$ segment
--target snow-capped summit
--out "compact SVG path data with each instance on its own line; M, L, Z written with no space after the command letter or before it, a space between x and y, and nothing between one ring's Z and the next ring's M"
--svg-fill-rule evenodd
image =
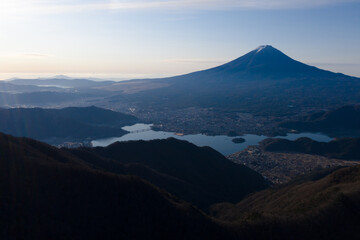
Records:
M268 47L273 47L269 45L262 45L260 46L259 47L255 49L256 53L258 53L264 49Z
M318 69L307 65L297 61L289 57L279 50L275 48L270 45L262 45L257 48L242 56L228 63L222 65L213 69L209 69L208 71L214 71L215 73L223 76L230 73L233 77L235 73L241 75L248 74L252 74L259 75L264 74L267 76L271 75L277 78L281 75L291 76L299 74L307 73L311 73L311 75L317 74L319 73Z

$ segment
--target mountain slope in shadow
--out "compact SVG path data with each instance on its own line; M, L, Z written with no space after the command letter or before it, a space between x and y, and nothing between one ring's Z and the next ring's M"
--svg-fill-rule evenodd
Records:
M360 166L338 169L328 169L295 180L285 185L268 189L252 194L236 204L224 203L213 205L211 213L217 218L211 218L196 208L136 176L122 175L100 169L92 151L76 153L55 148L43 143L29 139L0 134L0 239L218 239L356 239L360 225ZM97 148L96 151L113 155L117 150ZM161 167L161 162L153 160L151 165ZM85 155L94 157L86 162ZM98 160L103 162L116 160L104 159ZM136 150L142 152L141 143ZM125 170L132 167L124 165ZM127 162L135 162L130 158ZM85 158L79 158L83 153Z
M263 189L267 187L267 183L262 176L245 166L233 163L216 151L208 147L199 147L187 142L171 138L164 140L140 141L118 142L106 147L72 149L66 150L87 162L93 166L110 172L126 174L133 174L141 177L164 189L180 198L185 200L205 210L212 204L225 201L232 202L237 202L250 193Z
M228 63L214 68L173 77L160 79L146 79L147 83L159 84L160 88L145 90L131 94L122 94L108 99L112 101L130 102L141 107L155 109L198 107L205 107L226 110L240 111L262 115L278 115L299 113L299 109L321 108L341 105L360 101L360 79L342 74L328 71L304 64L291 58L272 46L264 45ZM130 86L146 80L142 79L117 83L119 85Z
M236 231L239 237L245 239L348 239L357 239L360 225L360 166L338 169L326 169L295 180L283 186L266 190L253 194L235 205L226 203L213 206L212 213L222 220L233 224L237 223Z
M73 155L45 144L33 140L21 138L15 138L8 135L0 134L0 223L0 239L200 239L222 239L229 236L220 225L216 224L197 209L135 176L118 175L94 169Z

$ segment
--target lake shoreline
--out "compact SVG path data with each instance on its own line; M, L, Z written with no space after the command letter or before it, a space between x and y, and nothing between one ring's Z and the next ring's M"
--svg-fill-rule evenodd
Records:
M239 136L231 136L221 135L211 136L204 134L185 134L176 132L154 131L151 124L138 123L134 125L124 127L122 128L130 133L123 135L125 136L100 139L98 139L91 141L92 147L105 147L117 141L128 141L162 139L164 139L172 137L190 142L198 146L208 146L213 148L221 153L225 156L241 151L249 146L258 145L259 142L270 137L263 135L246 134ZM317 141L327 142L333 140L329 136L319 133L289 133L284 136L275 136L275 138L285 138L290 140L294 140L301 137L308 137ZM234 143L232 139L241 138L245 141L241 143Z

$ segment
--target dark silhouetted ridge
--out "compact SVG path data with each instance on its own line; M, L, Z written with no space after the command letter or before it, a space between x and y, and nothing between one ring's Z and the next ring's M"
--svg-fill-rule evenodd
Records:
M285 139L279 139L271 138L263 140L259 145L266 151L273 151L296 152L320 155L325 156L330 158L334 158L350 160L360 160L360 138L344 138L336 139L327 143L325 142L318 142L313 140L309 138L304 137L293 141Z
M236 221L239 225L237 230L243 238L254 239L292 239L296 240L305 239L353 239L357 238L360 225L360 166L355 166L336 170L323 170L317 175L305 176L303 181L299 180L290 183L284 186L265 190L252 195L235 205L229 204L220 204L213 207L213 213L222 220L232 222Z
M189 204L177 199L165 192L137 177L120 175L97 170L73 155L45 144L33 140L22 138L16 138L0 133L0 239L7 239L222 239L227 236L223 229Z
M168 180L171 187L170 177L175 182L191 179L215 185L219 179L226 191L238 191L236 182L232 190L225 184L229 179L236 180L231 172L227 172L228 163L223 164L219 154L208 148L199 148L191 144L173 139L145 142L116 143L106 148L68 150L56 148L31 139L14 137L0 133L0 239L7 239L168 239L252 239L356 239L360 225L360 166L339 169L323 170L292 182L286 185L268 189L249 195L237 204L221 203L211 206L211 213L217 218L210 218L196 208L136 176L123 175L127 172L157 176L159 181ZM207 157L209 161L207 166L200 156ZM195 168L198 164L204 165L200 172ZM159 152L160 145L166 150ZM249 178L247 184L251 184L253 179ZM243 175L249 170L243 168ZM218 187L211 186L214 192ZM118 174L122 168L124 174ZM236 173L242 173L237 168ZM216 167L218 171L212 171Z
M208 147L199 147L187 142L171 138L164 140L118 142L104 148L103 147L68 150L85 161L92 161L92 164L106 170L111 172L135 174L153 183L178 197L206 210L212 204L225 201L230 202L237 202L248 194L268 187L262 176L250 169L242 165L235 164L216 151ZM104 161L99 161L100 158L111 160L111 164ZM119 164L128 166L125 171Z

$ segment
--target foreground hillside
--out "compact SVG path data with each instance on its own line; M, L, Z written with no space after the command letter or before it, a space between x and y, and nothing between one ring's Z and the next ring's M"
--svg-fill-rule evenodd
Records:
M215 224L207 217L189 204L177 199L165 192L137 177L131 176L118 175L96 170L88 166L79 159L63 151L33 140L12 137L7 135L0 134L0 223L0 239L7 239L200 239L222 239L226 236L221 227Z
M150 142L131 142L122 146L115 144L107 148L68 150L55 148L34 140L0 134L0 239L9 239L230 239L356 239L360 225L360 166L338 169L328 169L295 180L286 185L268 189L252 194L236 204L226 203L218 203L211 207L212 218L192 205L181 200L139 177L115 173L122 171L130 173L152 174L162 180L171 178L175 181L182 181L178 176L191 178L198 176L197 180L216 185L216 181L234 176L223 172L227 168L209 156L214 153L207 148L195 148L189 144L174 139ZM187 162L185 158L179 163L180 157L190 157L190 150L196 156L209 157L209 166L204 168L205 174L200 172L194 175L196 164L207 164L203 160L193 163L197 158L192 158ZM125 164L113 159L119 149L137 154L124 160ZM154 149L154 159L135 160L135 156L148 157L149 149ZM163 146L165 150L162 155L158 153L156 145ZM217 175L211 170L211 166L218 168ZM188 155L181 155L180 151L186 151ZM181 150L174 151L171 145ZM157 171L162 168L165 174ZM106 170L115 167L112 172ZM226 188L226 181L221 183ZM171 158L179 154L179 158ZM252 184L253 179L246 184ZM172 170L173 176L168 175Z
M170 138L166 140L140 141L118 142L106 147L86 148L67 150L79 158L97 168L110 172L124 174L131 174L139 176L175 195L205 210L212 204L225 201L236 203L250 193L261 190L267 187L267 183L261 175L248 168L243 165L235 164L216 151L208 147L198 147L193 144L187 142Z
M219 218L230 223L236 223L236 230L240 235L246 239L358 239L358 231L360 227L360 166L351 167L335 170L325 170L317 174L313 174L294 181L282 187L265 190L258 193L254 194L235 205L226 203L213 206L213 214Z

